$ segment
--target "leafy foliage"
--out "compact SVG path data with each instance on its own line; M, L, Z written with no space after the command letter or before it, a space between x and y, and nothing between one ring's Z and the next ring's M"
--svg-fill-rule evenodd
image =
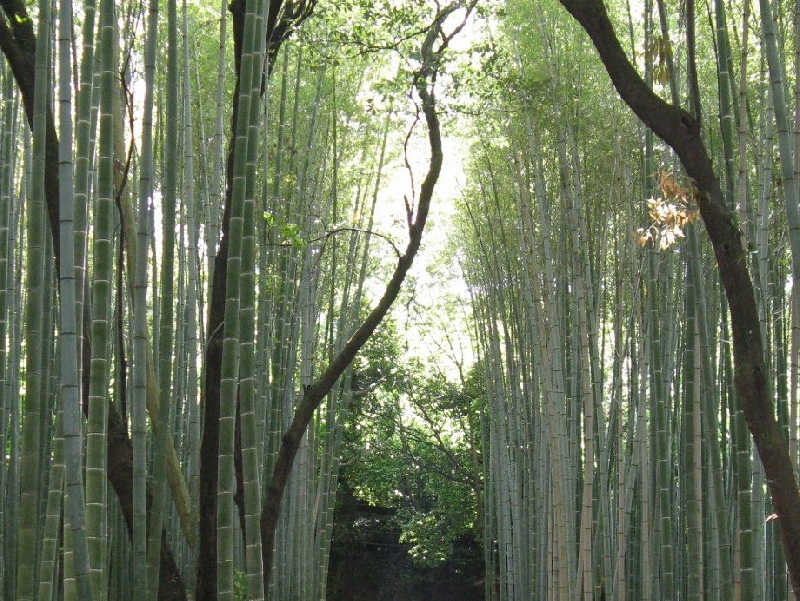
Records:
M427 376L418 362L400 363L396 337L387 334L394 326L378 333L355 369L354 380L358 387L345 435L343 480L356 496L374 506L393 509L395 522L401 532L400 541L409 544L409 553L418 564L431 567L448 559L453 551L453 543L461 537L475 538L477 529L477 467L473 462L473 456L478 454L465 430L469 425L477 402L467 392L440 376Z

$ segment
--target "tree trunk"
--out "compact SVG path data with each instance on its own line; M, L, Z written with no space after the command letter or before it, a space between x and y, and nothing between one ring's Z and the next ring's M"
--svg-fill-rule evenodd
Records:
M226 294L227 264L229 246L231 207L233 183L233 159L236 141L235 135L238 118L238 100L241 87L240 66L244 29L245 0L233 0L229 6L233 19L233 33L236 79L232 101L231 136L227 159L225 201L218 252L215 257L207 328L208 336L205 357L205 378L203 390L203 427L200 450L199 513L199 549L197 569L196 599L216 599L217 565L217 505L220 399L221 386L222 342ZM266 27L267 45L266 52L267 56L266 77L271 74L279 48L290 32L290 26L295 27L310 15L315 5L315 0L301 0L285 9L283 0L269 0L269 12Z

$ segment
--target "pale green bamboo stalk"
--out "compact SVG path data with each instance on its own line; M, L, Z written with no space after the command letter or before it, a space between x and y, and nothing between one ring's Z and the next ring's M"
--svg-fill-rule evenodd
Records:
M81 56L79 71L80 81L76 96L75 134L74 211L75 279L77 322L76 330L79 334L78 365L80 375L84 370L83 360L85 296L88 288L86 275L87 237L87 226L91 185L90 181L95 132L95 120L97 116L93 108L94 88L93 78L94 74L95 14L95 0L86 0L83 5L84 16L82 25Z
M194 181L194 156L193 123L191 109L192 96L189 72L189 29L187 13L187 4L185 0L182 5L183 17L184 88L184 137L183 141L185 174L186 223L188 267L187 317L186 321L187 369L187 449L188 456L187 477L194 523L196 521L199 478L200 412L198 392L197 352L198 292L200 283L198 257L198 232L195 211L196 203ZM190 569L187 574L194 575L194 569ZM196 522L193 527L196 531Z
M54 262L45 260L43 281L47 283L43 290L42 306L44 307L42 330L41 384L41 403L42 409L39 427L43 448L41 449L44 460L41 465L42 470L39 476L39 498L41 504L39 508L40 521L39 526L41 532L49 477L51 446L54 427L53 420L57 407L60 383L58 379L58 359L56 351L58 312L57 274ZM54 251L50 236L45 233L45 257L52 256Z
M583 487L582 491L579 544L579 558L576 565L578 578L582 583L584 597L593 594L595 577L593 562L594 499L595 475L595 405L601 413L602 401L592 374L600 371L591 367L597 356L596 341L593 335L595 328L588 323L592 319L594 308L591 285L592 279L591 266L583 254L588 237L586 229L581 197L581 184L578 168L578 153L571 135L567 132L568 141L573 150L572 154L571 177L567 200L568 221L572 235L571 253L573 276L572 286L577 314L579 342L577 348L576 369L581 370L578 378L581 384L578 393L583 409ZM566 155L563 160L567 162Z
M188 355L187 338L188 308L188 281L187 266L188 242L186 219L180 219L177 224L176 240L180 241L176 246L178 264L175 316L174 344L171 352L174 361L172 393L175 405L171 408L169 428L172 445L181 468L182 475L186 480L189 459L187 451L188 441L188 423L189 401L187 395L187 382L188 362L192 360ZM165 492L167 508L162 531L168 540L175 541L171 546L176 564L180 566L181 571L194 566L189 556L189 546L181 540L182 536L180 522L172 511L169 505L170 490ZM179 198L187 200L186 193L186 182L182 180L179 184ZM182 202L179 211L180 216L188 214L187 202ZM179 126L181 139L183 139L184 117L181 114ZM192 590L191 585L185 583L187 590ZM181 148L181 157L185 157Z
M9 325L10 308L13 302L13 248L10 244L12 233L14 211L12 205L12 200L15 165L19 157L16 148L18 102L13 96L13 79L9 69L0 67L0 87L3 91L3 98L0 121L0 448L9 449L9 422L12 410L13 397L10 393L14 378L11 368L13 354L6 350L14 348ZM0 536L0 584L0 592L8 593L7 584L14 582L13 552L5 534ZM8 505L9 494L0 495L0 532L8 533L16 531L16 525L8 518L12 510ZM9 491L9 464L5 461L0 461L0 490Z
M278 362L275 372L276 390L279 415L274 425L274 445L277 455L283 432L288 426L295 407L298 369L301 355L300 337L302 333L300 303L300 297L305 285L302 275L301 253L292 240L287 245L283 226L293 223L297 231L303 224L303 191L299 179L298 154L281 149L276 156L274 178L285 172L287 181L282 184L276 184L276 188L285 198L276 197L280 229L275 240L280 244L277 270L279 281L278 297L279 309L276 313L275 357ZM305 509L297 498L302 492L303 476L297 471L288 482L287 498L292 499L283 509L277 532L276 548L287 559L281 566L273 565L270 595L279 599L303 593L296 588L303 582L297 565L303 542L297 525L306 519L302 514ZM302 46L296 56L291 101L287 100L291 81L289 70L289 52L285 53L279 112L279 142L288 143L289 150L297 148L303 131L299 126L302 109L301 84L303 80ZM304 459L309 440L303 438L300 457ZM300 508L296 511L288 511L289 503ZM268 469L272 470L274 464L270 463ZM308 466L302 462L303 470ZM270 481L267 473L265 482Z
M257 335L255 351L255 370L257 374L256 389L257 398L256 429L258 444L257 453L261 482L266 474L265 465L269 460L269 449L270 439L269 426L272 409L271 381L272 377L271 368L272 330L271 315L275 312L271 310L274 288L273 258L275 249L270 241L269 226L267 222L268 209L271 205L270 198L271 185L261 186L260 197L260 204L257 208L256 228L257 234L257 271L262 276L258 278L256 327ZM264 112L261 120L271 131L270 116L272 103L268 97L263 104ZM262 152L268 165L272 165L274 154L266 143L270 138L265 135L263 142L265 146Z
M779 51L771 5L767 0L759 1L761 13L762 31L771 82L772 99L778 136L782 185L786 207L786 216L792 260L792 277L793 287L797 287L800 279L800 196L797 183L794 179L795 162L793 141L789 127L786 103L785 76L785 65ZM784 396L781 391L782 373L782 361L776 362L777 387L777 405L779 421L783 424L786 419L781 415ZM785 580L780 577L780 571L785 570L781 564L783 552L776 541L774 553L778 559L775 566L776 571L775 586L777 591L783 590L786 586ZM800 295L795 293L791 315L800 314ZM795 324L791 329L796 345L800 345L797 341L800 336L800 327ZM780 340L777 330L773 342Z
M223 157L224 130L223 117L225 111L223 102L225 86L225 74L227 67L226 51L227 45L227 0L220 0L219 48L217 66L217 82L215 98L215 110L212 151L210 191L206 209L207 221L206 236L207 282L214 282L214 261L220 228L220 215L222 204L221 184L223 180L222 175L225 169ZM210 299L208 305L210 307Z
M547 360L543 356L539 337L543 332L541 322L541 287L538 280L540 263L537 245L533 238L529 225L536 210L529 194L521 166L540 159L534 147L530 147L530 155L525 152L515 153L516 176L517 189L514 193L520 196L516 199L519 223L519 236L523 242L524 258L519 270L525 275L520 281L521 295L512 294L511 298L521 296L525 303L525 322L517 325L519 332L517 346L527 346L526 342L530 342L531 353L528 359L519 358L525 371L536 372L536 366ZM531 596L531 591L537 587L536 580L545 580L539 575L532 575L531 564L535 563L532 558L536 555L536 549L532 548L528 540L532 535L533 526L520 516L517 520L521 522L521 528L518 534L518 581L514 587L524 596ZM514 444L522 449L532 446L527 434L521 431L516 434L518 441ZM537 196L544 193L544 183L535 171L534 176L534 192ZM538 395L515 404L523 406L532 405L536 407L539 401ZM518 457L514 459L516 465L528 466L531 458ZM528 477L521 476L523 486L532 486ZM549 384L542 384L541 389L546 395L550 389ZM554 533L550 532L545 536L548 541ZM520 515L525 509L521 507L516 511ZM540 596L546 596L539 585ZM512 382L516 376L511 375Z
M702 484L698 481L700 466L697 465L697 458L702 451L700 445L700 373L698 352L697 313L696 307L700 274L697 269L699 246L696 239L696 232L692 231L688 233L689 261L685 299L686 313L684 340L683 398L682 443L681 448L682 458L683 504L686 533L686 564L687 594L692 598L702 598L704 593L703 581L704 557L702 547L704 540L702 490Z
M540 287L535 276L528 279L530 284L538 284L532 289L533 298L541 298L543 315L535 321L539 323L537 335L540 342L540 348L534 348L535 361L541 366L544 377L543 389L546 409L545 418L550 434L549 449L550 465L555 475L554 507L554 544L558 545L553 579L550 583L552 596L569 595L570 572L574 567L569 554L570 538L567 533L569 521L566 511L567 487L566 413L565 409L566 397L564 377L563 326L561 318L557 314L557 302L549 285ZM528 250L532 273L544 273L546 282L556 282L555 259L551 245L551 212L547 189L542 176L542 160L540 150L540 142L528 119L524 126L527 141L526 152L530 154L530 160L534 170L534 190L541 230L540 243L529 239ZM534 209L532 203L528 203L530 210L522 210L522 219L529 236L534 232L532 217ZM521 179L518 188L524 200L525 188ZM541 263L535 258L541 255Z
M70 0L63 0L59 5L59 139L60 249L59 282L60 304L59 341L61 395L61 413L63 420L65 466L66 474L64 485L66 490L65 523L69 524L69 536L65 536L65 553L71 553L75 582L74 593L83 599L93 599L87 543L86 507L83 477L83 454L84 439L81 409L78 349L76 287L75 281L73 168L72 155L73 146L72 99L72 59L70 51L72 40L72 4ZM69 599L71 587L65 582L65 594ZM105 485L105 475L103 471L101 486ZM67 570L67 578L73 575Z
M541 387L544 402L547 408L543 420L551 438L547 446L550 466L556 466L562 463L564 456L560 455L554 461L553 454L562 452L552 442L553 415L550 404L563 390L563 356L553 350L561 347L562 342L560 338L561 324L549 321L557 316L554 311L546 312L555 303L548 286L541 286L540 274L545 273L546 282L554 273L549 263L552 259L549 232L551 225L546 185L543 176L543 163L540 151L540 140L531 125L530 119L526 117L523 128L526 136L525 149L518 160L531 165L535 200L529 198L528 188L521 169L516 170L519 220L528 268L525 272L523 291L528 308L529 336L539 344L531 344L533 365L531 369L544 375ZM567 540L558 521L565 517L558 512L564 505L555 494L553 499L546 499L545 515L551 512L550 504L555 503L556 511L544 536L547 546L556 545L553 568L547 567L548 574L552 571L553 577L539 576L542 582L547 582L547 594L551 598L563 592L569 569L566 564L568 558L565 545ZM542 222L541 244L535 236L534 219ZM532 561L530 557L524 561Z
M506 322L516 332L522 327L507 311L510 302L504 298L504 293L489 296L494 300L489 311L502 316L504 331L502 335L491 325L484 325L492 334L487 338L492 359L496 394L491 396L499 401L489 413L489 437L493 469L489 473L499 474L492 487L498 508L497 516L498 522L497 538L501 555L500 586L501 598L513 598L520 595L524 597L529 586L527 549L529 545L524 543L527 537L519 494L521 490L520 469L521 462L515 449L524 444L520 428L520 415L512 409L516 404L509 404L509 415L504 408L506 395L511 398L520 396L519 388L509 383L519 379L513 373L516 369L509 360L504 368L497 349L501 346L506 345L504 355L508 358L516 352L509 346L511 340ZM512 260L504 251L501 259L496 251L487 249L502 249L514 246L507 237L505 229L501 227L498 232L499 240L493 240L494 233L482 231L479 236L488 237L486 247L482 247L482 253L493 266L492 271L497 274L502 273L501 264L511 264ZM485 207L495 220L500 216L500 205L496 180L492 179L491 206ZM503 372L508 372L507 381ZM478 224L473 216L472 223ZM511 389L506 391L507 382ZM505 342L500 343L498 336Z
M338 477L338 453L335 459L330 449L341 439L341 428L336 420L337 414L335 407L337 400L344 398L350 382L350 370L342 380L342 386L336 386L329 396L325 414L325 436L320 459L319 480L316 492L315 506L316 510L314 530L313 553L314 576L311 591L312 596L323 601L327 599L327 578L328 560L333 519L331 501L332 481ZM331 241L330 260L330 288L327 295L327 315L325 323L323 344L327 345L329 353L333 352L335 320L334 311L336 296L334 288L337 277L338 242L335 238ZM332 223L337 223L339 204L339 141L336 115L333 113L331 128L332 177L330 193L331 201L327 207L325 218L330 218ZM341 297L348 298L350 293L348 282L345 282ZM349 274L353 259L349 255L345 272ZM360 189L356 193L355 206L359 205L361 198ZM332 97L332 106L337 107L335 88ZM332 80L336 82L336 70L332 70ZM352 249L356 236L351 236L350 240ZM339 320L344 316L340 312Z
M315 437L318 428L312 428L308 433L298 454L297 467L290 481L292 510L285 513L289 521L285 527L290 556L282 575L292 596L313 597L314 572L307 567L312 561L315 517L312 489L317 483L317 443ZM297 364L297 383L303 391L313 382L314 372L313 364L317 336L316 325L318 318L318 283L320 279L317 243L305 244L293 241L291 251L296 269L294 314L290 319L299 326L293 330L290 355L295 357L286 366L287 371ZM297 221L303 236L317 238L307 215L321 215L318 191L310 186L323 177L314 177L310 170L320 161L315 161L319 122L319 108L323 100L324 68L317 71L315 91L305 137L306 158L297 168L298 174L294 193L296 214L291 219ZM297 123L302 105L296 84L292 122ZM293 131L293 137L299 142L300 135ZM297 82L301 74L298 63Z
M718 53L717 66L719 92L720 124L725 161L724 166L726 193L731 203L733 202L736 182L734 164L734 119L731 94L732 78L729 71L730 59L730 46L726 20L725 5L721 0L714 0L714 13ZM746 112L740 109L740 114L746 116Z
M250 85L252 94L249 114L240 112L240 119L248 125L250 138L246 146L245 186L242 213L241 267L239 279L240 302L238 319L240 331L239 342L239 389L242 475L244 492L245 552L248 598L257 601L264 599L264 587L260 530L260 518L262 491L256 429L255 403L256 395L255 350L255 299L256 287L255 204L257 168L261 113L259 100L266 41L264 5L260 3L256 8L254 30L257 43L254 48L255 56ZM269 89L262 96L269 99ZM247 86L247 80L242 78L242 82Z
M788 121L784 77L785 68L779 55L772 9L768 0L759 0L761 15L762 33L770 75L772 100L778 136L782 180L786 206L786 215L792 258L792 275L794 286L800 285L800 274L800 199L794 177L794 154Z
M702 441L707 459L705 463L711 471L707 476L707 488L710 492L705 503L711 526L710 533L713 542L707 544L712 553L708 562L710 571L705 578L712 583L713 590L705 593L709 595L718 593L721 598L733 597L733 565L731 560L733 552L732 535L727 526L731 522L732 508L725 491L727 466L723 465L721 432L727 429L725 422L717 417L722 412L719 389L712 366L712 347L708 324L718 322L721 316L707 307L712 304L698 299L719 298L719 289L710 285L701 277L702 265L699 252L694 253L694 243L691 237L699 235L694 225L692 231L687 233L691 268L698 274L695 278L696 298L696 328L699 350L694 354L698 358L700 403L701 419L703 436ZM695 437L699 436L699 426L695 426ZM694 465L700 462L695 458Z
M800 298L796 298L800 293L797 289L792 288L791 337L791 347L789 359L789 377L790 429L789 434L790 454L795 466L800 465L800 401L798 397L800 393ZM800 86L795 85L794 128L793 142L794 164L794 182L797 189L797 194L800 199ZM794 12L793 24L795 33L794 48L794 71L795 81L800 81L800 37L796 33L800 28L800 3L796 0L794 6Z
M133 450L133 526L131 562L131 573L134 599L145 599L148 591L146 494L147 466L147 427L146 423L148 367L146 296L147 289L148 224L150 213L149 203L153 193L153 100L158 38L158 0L152 0L148 6L147 30L145 48L145 92L142 122L142 152L139 179L139 195L137 217L136 253L133 268L133 355L131 407L131 426Z
M734 567L733 596L736 601L747 598L748 591L755 591L754 572L754 535L752 527L751 490L751 446L743 414L739 410L732 417L734 428L734 438L737 442L734 456L736 491L737 526L734 550ZM747 58L749 53L748 41L749 37L749 4L745 2L742 13L742 35L740 61L739 87L740 91L739 106L740 113L743 117L739 119L738 128L738 197L741 208L747 207L749 195L747 150L748 146L749 124L746 116L748 112ZM759 237L753 234L757 231L757 221L752 220L749 235L758 249ZM762 248L760 255L766 255L766 248Z
M8 438L9 460L6 484L8 499L19 499L21 488L20 477L21 393L21 372L23 331L21 318L12 320L9 339L11 351L8 367L8 375L3 392L8 401L10 434ZM20 210L12 212L12 221L9 231L9 249L18 249L11 252L9 269L11 297L9 305L10 315L22 315L23 307L22 285L24 276L22 270L23 258L22 245L18 242L24 239L24 227L21 213L28 196L26 192L27 186L22 185L19 194ZM4 594L9 598L16 598L16 576L18 563L17 546L19 531L19 512L17 503L10 503L7 507L6 523L7 527L3 534L4 545L6 553L4 565L6 571ZM23 170L25 177L24 181L30 181L31 165L31 136L29 128L22 128L21 134L23 138Z
M521 296L525 302L527 326L521 323L517 314L514 321L516 345L520 350L524 339L529 338L533 365L541 365L545 360L540 347L534 341L542 334L539 302L541 298L536 243L533 238L533 230L529 226L535 212L520 165L527 165L535 161L535 148L531 147L531 157L523 153L517 154L515 175L517 187L515 191L519 229L518 236L522 239L527 269L522 265L515 267L511 265L511 257L506 257L506 274L518 271L526 275L520 281L521 293L511 293L510 299ZM529 597L535 584L532 580L530 564L536 563L532 560L534 552L529 541L530 531L526 508L522 503L517 489L512 506L512 518L518 525L515 529L515 561L514 589L516 594ZM529 446L528 436L523 431L531 426L522 426L519 413L514 410L516 423L510 434L513 449L525 449ZM544 188L537 169L533 168L534 190L537 195L543 192ZM520 466L528 465L530 460L523 457L524 452L515 454L512 460L518 472ZM538 398L514 401L514 407L536 405ZM520 378L514 374L514 369L509 362L509 382L513 383ZM530 486L525 475L519 474L520 484ZM512 248L516 245L509 240L503 245ZM547 538L551 540L555 532L549 529ZM520 369L528 360L520 357ZM546 391L552 387L545 383L541 388ZM520 391L514 391L511 395L520 397ZM519 483L515 488L520 489Z
M481 361L482 375L486 383L491 379L486 340L486 328L482 328L483 306L483 295L478 296L478 290L484 289L478 260L471 261L469 256L462 268L468 288L473 312L474 338L478 356L485 358ZM497 532L494 516L496 515L494 497L491 490L492 473L489 469L489 461L483 459L484 499L483 541L497 541ZM488 601L495 601L498 597L495 585L497 570L496 554L494 553L493 544L484 545L484 562L485 574L484 595ZM480 406L481 446L485 454L490 451L489 419L487 413L488 395L484 395L484 399ZM471 234L479 234L467 203L465 211L469 216L469 224L462 227ZM466 239L470 235L463 232L462 237Z
M100 100L100 136L98 146L98 187L94 205L92 297L93 312L91 326L92 350L87 441L87 516L89 528L93 590L99 599L106 598L107 522L106 432L108 392L110 380L111 306L111 291L113 279L114 190L114 119L113 106L116 89L113 71L113 46L115 42L114 3L106 1L101 5L100 46L106 49L101 55L99 96ZM91 92L87 90L85 94L90 97Z
M778 282L786 282L790 276L790 271L780 262L771 260L771 269L770 282L772 282L768 320L772 334L770 338L765 330L761 338L770 340L772 353L767 358L765 362L767 369L774 373L774 381L768 388L775 399L775 413L784 436L788 438L787 375L787 359L789 346L788 339L790 328L785 317L793 312L784 308L790 306L785 288L774 284ZM778 598L788 598L790 592L786 561L779 524L769 523L767 529L772 539L767 554L772 563L773 597ZM766 510L771 512L772 506L771 501Z
M64 497L64 450L63 421L59 412L56 425L53 443L53 453L43 535L38 594L39 601L49 601L56 598L56 594L60 587L59 574L59 533Z
M273 315L272 322L267 329L270 334L271 347L269 372L271 377L268 389L269 399L268 405L272 405L272 415L269 420L270 427L267 457L264 462L265 478L271 469L277 452L281 433L281 388L283 381L283 365L279 360L278 350L280 346L276 341L282 341L284 323L280 316L280 310L286 310L286 305L280 297L283 282L281 264L285 261L275 258L280 249L275 249L279 243L278 235L268 217L273 221L278 209L282 204L280 202L284 175L283 166L283 157L288 71L288 48L284 48L281 66L281 80L278 107L278 122L274 127L277 131L276 149L272 169L272 185L268 199L272 202L265 207L265 226L263 238L271 251L263 254L265 261L272 258L275 272L272 276L271 305Z
M774 155L770 152L763 152L760 156L757 215L758 229L757 238L758 258L756 265L755 287L760 324L764 324L761 342L769 340L776 334L774 330L775 320L770 318L773 306L775 266L770 256L770 249L772 205L773 201ZM769 502L763 492L765 477L762 463L751 459L751 486L752 514L749 520L753 530L754 550L753 578L755 582L754 589L767 598L775 596L775 583L776 567L782 568L781 558L775 558L776 538L773 526L764 520L769 513ZM777 123L775 116L776 103L771 99L775 87L767 84L770 76L764 51L762 52L758 106L764 107L759 116L758 141L761 148L773 148L775 143L774 131ZM773 363L774 353L769 353L765 360Z
M627 576L626 561L634 552L629 531L632 520L633 488L639 476L639 465L638 461L640 448L637 442L637 434L642 417L637 416L637 411L642 407L638 394L638 384L637 362L631 361L631 365L624 371L627 381L632 383L625 392L622 386L623 369L617 369L619 381L615 388L615 396L621 400L626 393L629 407L626 422L628 435L617 447L617 455L616 545L613 576L610 582L609 595L622 601L627 600L629 580ZM631 332L634 328L633 313L632 311L623 340L622 332L615 331L615 353L617 357L635 358L640 348ZM626 284L631 306L635 305L638 295L635 270L636 258L632 240L619 251L621 257L620 262L629 269L630 279ZM631 171L623 161L622 172L622 183L619 189L620 196L627 196L633 189ZM622 288L618 287L616 323L622 323L623 306ZM624 227L630 231L634 231L632 211L629 205L625 212ZM619 135L615 140L615 154L622 157Z
M167 13L166 103L164 133L164 173L162 179L161 213L162 223L161 240L162 244L157 346L159 404L158 415L152 419L157 422L153 444L152 493L152 502L148 526L147 556L148 582L148 596L154 599L159 589L159 577L161 558L161 541L166 503L166 460L167 448L172 436L172 419L174 408L173 379L173 357L175 290L174 274L176 214L178 170L178 88L179 84L178 61L179 54L178 39L177 0L167 0Z
M36 49L32 161L30 197L26 205L26 244L28 251L25 274L27 296L25 304L25 334L26 354L25 377L25 416L22 426L20 456L20 517L17 546L16 599L33 599L38 578L36 574L39 556L40 494L39 482L43 467L43 442L40 429L45 410L41 401L48 383L42 381L42 372L46 369L41 363L42 359L44 331L44 286L49 285L44 280L46 221L44 181L45 173L45 131L48 107L51 26L50 3L43 0L40 4L37 37L40 41Z
M188 488L181 472L179 461L172 439L168 437L166 451L166 474L175 508L177 512L183 536L189 547L194 549L196 544L196 520L191 514ZM147 213L141 219L134 216L134 210L124 189L120 197L121 226L124 230L125 247L124 252L128 264L135 271L138 253L142 247L137 240L140 233L147 242L154 242L152 211L145 206ZM149 342L149 332L146 327L141 336L144 341L144 380L139 386L144 390L147 412L151 417L153 430L157 435L158 427L159 395L154 363L153 351ZM130 296L136 299L135 273L133 278L129 279ZM155 257L155 247L147 243L143 245L146 253L148 247ZM119 152L121 139L117 136L115 140L115 146ZM152 169L146 178L149 183L152 178ZM144 286L145 302L146 300L146 286ZM152 113L148 122L152 123ZM152 136L152 127L148 135ZM152 148L149 154L152 160ZM148 276L145 270L144 277Z

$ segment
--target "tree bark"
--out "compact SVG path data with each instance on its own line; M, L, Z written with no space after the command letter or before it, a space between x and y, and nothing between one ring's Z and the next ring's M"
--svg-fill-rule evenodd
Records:
M717 259L718 269L728 302L733 333L734 378L742 408L765 471L774 509L779 521L782 542L795 596L800 596L800 497L789 454L788 444L775 417L773 402L770 396L754 290L747 268L747 259L736 217L728 207L700 133L700 123L686 112L666 102L652 92L630 63L618 40L602 0L559 0L588 33L617 91L642 122L673 149L698 189L697 202Z
M5 55L21 94L28 124L32 127L33 117L34 64L35 58L36 39L32 20L28 15L23 0L0 0L0 4L11 26L10 30L4 20L0 17L0 47ZM59 236L59 212L58 141L52 110L48 107L46 121L45 195L56 263L56 270L58 270L60 257Z

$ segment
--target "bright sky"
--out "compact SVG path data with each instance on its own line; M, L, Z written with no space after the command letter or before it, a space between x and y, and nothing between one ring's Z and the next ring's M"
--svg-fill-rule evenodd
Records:
M451 220L455 211L455 203L465 182L463 164L466 158L464 141L453 136L443 138L443 168L435 190L429 218L423 237L422 247L392 313L401 335L406 334L404 343L409 357L416 357L436 371L443 371L450 379L457 380L458 370L453 358L467 367L473 362L464 309L447 316L443 311L448 297L460 298L467 306L468 292L457 264L449 260L445 252L452 230ZM399 248L403 248L408 239L403 195L411 196L409 174L401 160L388 165L386 184L380 194L375 226L378 231L390 233ZM414 183L417 189L427 170L430 152L426 140L420 136L410 148L408 159L414 172ZM375 300L383 293L384 280L376 278L370 285ZM386 262L394 260L393 250L384 247ZM409 304L409 296L413 291L413 300Z
M428 223L423 236L422 247L392 313L400 334L405 334L405 345L408 357L417 357L433 371L442 371L452 380L458 380L458 363L466 370L474 361L469 334L468 291L458 265L449 259L444 251L452 234L452 218L455 213L456 200L465 184L464 165L467 159L468 142L447 129L447 123L442 123L444 161L441 174L436 186ZM403 248L408 240L404 196L411 198L411 180L402 158L387 166L385 184L380 194L376 218L376 229L391 234L399 248ZM430 154L424 120L416 126L415 138L409 143L408 161L413 171L414 184L418 196L419 186L427 171ZM451 48L456 51L469 49L484 32L472 18L451 43ZM375 280L370 286L376 299L382 293L384 282ZM456 298L460 306L448 314L444 311L446 303ZM386 247L386 260L393 260L392 250ZM462 17L453 15L454 23ZM413 291L413 301L409 303L409 296Z

